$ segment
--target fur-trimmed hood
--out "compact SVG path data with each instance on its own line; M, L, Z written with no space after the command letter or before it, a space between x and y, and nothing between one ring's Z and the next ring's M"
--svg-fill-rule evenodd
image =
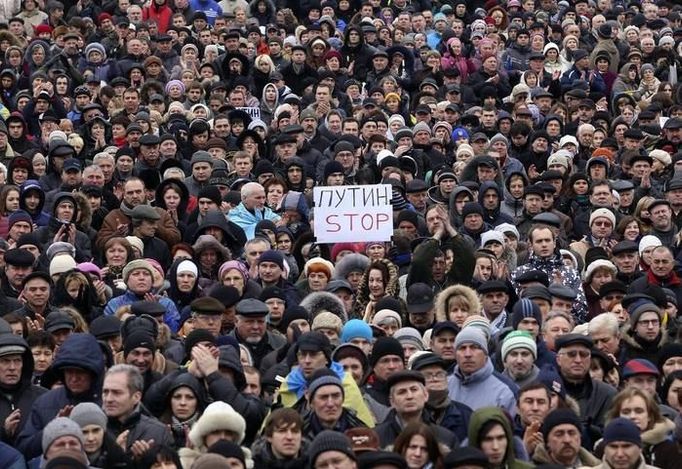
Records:
M667 418L664 417L662 421L656 422L651 429L641 433L641 439L644 444L653 446L663 442L669 440L675 429L675 423Z
M642 345L634 338L635 331L628 322L623 328L622 331L622 340L625 341L628 346L637 350L643 350ZM669 341L668 333L666 328L661 328L661 337L658 346L659 348L664 345Z
M211 235L200 235L197 239L193 246L196 258L199 258L201 253L205 250L211 248L215 249L217 253L222 254L223 259L218 262L221 264L225 261L230 260L231 256L229 250L224 246L219 243L216 238Z
M341 279L345 280L350 273L356 271L365 272L370 263L369 258L362 254L356 253L352 253L345 256L335 264L335 272L334 279Z
M91 207L86 197L83 193L79 192L73 192L72 194L78 206L77 208L79 216L78 225L84 232L90 229L92 221L92 212Z
M308 311L311 323L315 319L316 315L323 311L328 311L338 316L345 324L348 320L348 316L343 303L336 295L328 292L321 291L309 294L300 302L300 306Z
M446 321L448 316L448 309L447 305L450 298L454 296L463 296L467 303L471 304L471 309L470 314L477 314L482 310L482 306L476 292L471 288L467 286L459 284L455 284L444 289L437 295L435 303L435 316L437 322Z

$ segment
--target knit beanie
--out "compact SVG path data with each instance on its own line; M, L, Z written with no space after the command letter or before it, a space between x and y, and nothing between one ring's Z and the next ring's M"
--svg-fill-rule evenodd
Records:
M462 219L464 220L469 215L473 214L477 214L483 217L484 215L483 207L477 202L467 202L464 206L462 210Z
M178 274L182 273L187 272L191 273L195 278L198 277L198 270L197 266L193 261L185 259L179 263L176 272Z
M127 282L132 271L139 269L146 269L153 278L154 273L152 265L144 259L136 259L127 263L122 272L124 282L127 283Z
M244 452L241 447L241 446L233 442L226 440L219 440L208 448L207 454L216 454L221 456L225 458L234 458L239 460L246 468L246 464Z
M280 268L280 269L284 270L284 260L283 256L281 252L276 250L269 250L262 253L258 260L259 265L264 262L271 262L277 264Z
M123 345L124 357L126 357L130 352L136 348L145 348L149 350L154 354L156 350L154 339L147 331L143 330L138 330L133 332L125 338Z
M501 352L502 360L506 359L507 354L516 349L523 348L529 350L532 354L535 361L537 358L537 346L535 341L529 332L523 331L511 331L505 338L502 344Z
M456 157L459 158L460 156L466 154L470 156L468 157L473 157L475 153L473 147L470 145L465 143L461 143L457 148L456 153Z
M589 219L589 226L592 226L593 222L598 218L607 218L610 222L612 227L616 227L616 218L613 212L606 208L598 208L591 213Z
M662 313L660 309L654 304L649 301L643 300L636 302L633 308L628 308L628 312L630 313L630 324L633 329L635 328L640 318L644 313L649 312L654 312L658 315L660 320L662 317Z
M222 202L222 196L218 187L213 185L209 185L204 187L200 189L197 196L197 200L202 198L206 198L210 200L216 204L216 205L220 206Z
M346 455L350 458L355 461L356 457L353 451L350 440L345 434L330 430L323 430L322 432L318 433L308 449L309 464L314 467L317 458L323 453L329 451L335 451L340 452Z
M49 272L50 276L58 275L69 271L76 268L77 264L75 260L69 255L58 255L52 259L49 265Z
M202 342L208 342L215 343L215 338L208 330L204 329L195 329L187 335L185 339L185 353L188 358L191 355L191 351L194 346Z
M641 435L640 431L636 424L630 419L620 417L612 420L605 427L603 435L603 440L606 445L616 442L628 442L636 445L640 447L642 446Z
M392 319L398 324L398 328L402 327L402 320L400 316L396 311L389 309L380 309L374 316L371 321L372 325L380 325L384 323L387 319Z
M412 345L418 349L416 350L423 351L425 348L425 346L421 336L418 331L414 328L410 327L403 327L395 332L393 336L396 339L402 344L408 344Z
M218 430L225 430L235 433L237 437L236 440L239 444L243 441L246 429L246 423L243 417L232 408L232 406L222 401L215 401L206 407L202 415L190 430L189 437L194 447L200 449L205 448L204 439L208 434Z
M374 367L380 359L386 356L392 355L400 357L400 359L404 361L404 352L402 346L398 340L392 337L381 337L376 340L370 356L370 367Z
M518 329L518 326L523 319L528 318L534 318L540 327L542 326L542 315L539 306L534 302L527 298L521 298L514 306L512 310L512 325L514 330Z
M180 87L183 95L185 92L185 87L184 83L180 80L171 80L166 84L165 89L165 94L169 94L169 91L172 86L176 85Z
M42 435L42 446L43 454L45 454L54 441L59 438L65 436L71 436L75 437L80 441L81 445L84 443L84 437L80 427L76 422L69 418L65 417L57 417L52 420L44 427Z
M413 128L412 133L413 131L413 135L415 135L419 132L421 131L425 131L429 133L430 136L432 134L431 129L427 123L423 122L418 122Z
M75 247L71 244L67 242L57 242L52 244L47 248L46 253L47 258L50 262L58 253L65 253L71 256L71 257L75 257Z
M125 238L131 246L133 248L138 251L138 252L143 253L144 249L144 245L142 241L139 237L135 236L126 236Z
M462 325L462 329L471 326L477 328L483 332L486 336L487 340L489 340L491 336L492 332L491 325L489 320L483 316L476 314L477 315L472 315L467 318Z
M27 212L23 210L17 210L9 215L8 220L8 228L11 229L14 224L20 221L26 222L32 225L33 223L31 216Z
M574 411L567 408L559 408L550 412L545 418L541 427L541 431L543 435L546 444L548 436L552 429L559 425L568 424L575 426L579 432L582 432L582 425L579 416Z
M359 319L352 319L345 324L342 329L341 338L341 343L347 343L356 338L361 338L371 342L373 338L372 328L365 322Z
M286 309L278 326L279 330L285 333L290 323L296 320L303 319L309 322L309 314L307 310L300 306L296 305L290 307Z
M308 391L309 399L312 399L317 391L323 386L329 385L333 385L339 387L343 395L345 393L342 381L339 377L335 375L333 371L329 370L320 376L314 377L319 374L316 371L311 382L308 387Z
M658 363L657 361L659 371L662 371L663 366L668 359L675 357L682 357L682 344L678 343L667 343L660 348L658 355Z
M340 334L343 326L343 323L340 317L337 315L328 311L322 311L317 314L314 319L311 326L311 331L316 331L320 329L326 329L333 330Z
M646 235L640 240L639 247L639 255L641 256L646 249L653 247L657 247L662 245L661 240L657 237L653 235Z
M83 428L89 425L95 425L105 429L107 425L107 417L101 408L97 405L91 402L82 402L75 406L70 413L69 418L78 424L82 428Z
M345 173L343 166L339 161L333 160L326 163L324 167L323 178L324 182L326 183L328 177L335 173Z
M483 350L488 354L488 348L487 339L482 331L478 328L469 326L470 327L463 327L461 331L457 335L455 339L455 350L466 343L473 343Z

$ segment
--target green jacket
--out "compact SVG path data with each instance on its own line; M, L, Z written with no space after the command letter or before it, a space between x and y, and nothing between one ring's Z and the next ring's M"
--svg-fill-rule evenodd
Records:
M484 407L475 411L471 417L468 432L468 437L469 445L480 449L481 445L479 440L481 431L485 424L491 421L498 423L503 427L507 440L507 448L504 467L508 469L532 469L535 465L516 459L513 448L514 444L513 439L514 437L510 421L502 409L495 407Z

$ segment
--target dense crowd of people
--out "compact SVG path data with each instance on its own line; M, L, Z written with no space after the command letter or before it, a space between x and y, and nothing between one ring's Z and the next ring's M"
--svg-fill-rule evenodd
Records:
M7 469L101 468L106 469L531 469L678 469L682 463L682 29L682 5L676 0L173 0L0 0L0 466ZM341 243L326 244L315 236L315 188L384 184L391 196L393 236L381 242L369 232L346 232Z

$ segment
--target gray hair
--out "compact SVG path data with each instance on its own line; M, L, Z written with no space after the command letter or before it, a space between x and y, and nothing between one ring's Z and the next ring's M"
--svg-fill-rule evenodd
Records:
M560 311L551 311L547 316L542 323L542 332L546 332L549 322L557 318L562 318L567 321L572 329L575 325L572 317L565 313Z
M97 154L93 159L93 164L98 165L99 165L100 162L105 161L109 161L112 163L116 162L115 161L114 156L109 153L105 151Z
M118 364L113 366L106 372L106 376L121 373L125 374L127 378L127 386L131 394L138 392L142 393L144 389L144 380L141 373L135 366L127 364Z
M606 331L610 333L615 336L617 336L620 330L618 318L614 313L607 312L594 317L593 319L589 321L588 328L588 334L591 335L598 331Z
M255 192L258 190L264 190L262 185L256 182L250 182L243 185L241 189L241 198L242 202L244 201Z
M256 237L249 240L245 243L245 249L250 246L257 243L265 243L267 247L268 250L272 248L270 241L268 239L257 237Z

